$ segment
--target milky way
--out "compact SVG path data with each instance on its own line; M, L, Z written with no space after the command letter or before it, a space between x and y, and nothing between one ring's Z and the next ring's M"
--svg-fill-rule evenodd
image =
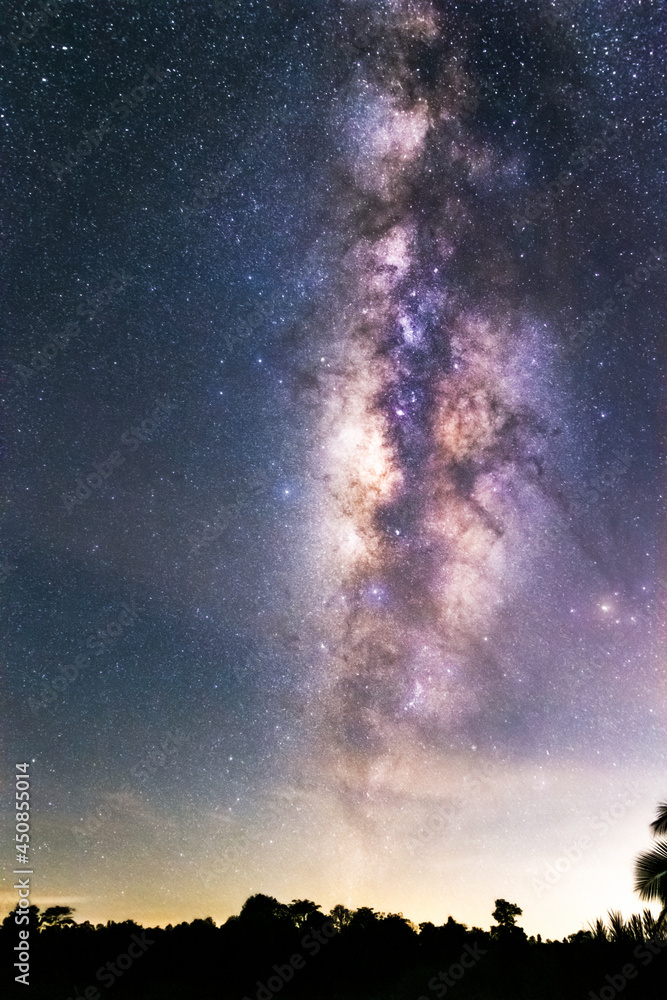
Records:
M599 723L615 732L626 713L625 680L633 669L648 682L647 619L642 613L641 582L617 566L617 525L590 525L571 457L587 450L585 420L573 434L571 381L567 366L568 328L543 291L528 290L545 270L558 265L565 284L574 280L566 254L516 232L517 183L528 173L528 154L496 142L482 123L487 109L503 107L507 79L471 66L474 29L452 5L396 3L368 11L358 73L347 97L346 150L334 195L347 249L335 266L335 305L321 321L327 330L317 375L321 413L313 469L322 484L313 536L322 556L321 668L312 698L308 782L316 775L334 797L326 809L346 817L339 834L358 863L356 880L377 867L376 843L393 853L436 815L457 813L459 831L474 797L469 789L481 779L506 823L517 794L514 780L545 787L543 761L600 738ZM560 68L562 113L572 109L577 72L563 36ZM455 851L456 834L450 829L425 850L434 865L439 851ZM604 636L604 617L612 613L622 636Z
M6 431L10 467L0 512L7 540L0 562L12 743L5 775L22 758L33 760L39 807L35 903L75 905L77 918L170 921L236 913L250 892L397 911L417 920L455 918L486 926L497 896L519 903L527 931L563 935L610 908L632 909L632 861L664 790L665 679L658 617L665 604L659 397L665 302L664 6L652 0L539 0L295 0L71 2L25 31L11 18L3 60L9 95L1 120L11 148L2 174L8 196ZM615 805L622 816L547 893L537 889L546 869ZM171 412L131 453L115 449L161 405ZM137 610L132 627L116 633L124 606ZM141 97L147 72L160 83Z
M447 744L484 727L487 743L495 735L487 706L507 700L508 682L487 641L500 608L524 585L533 556L526 538L537 507L549 502L543 470L551 436L559 432L550 419L555 393L543 377L548 361L543 338L487 281L470 292L457 278L459 250L467 227L483 228L483 214L460 193L466 178L498 172L498 157L477 143L467 122L466 97L480 92L475 80L464 78L448 40L447 18L429 6L397 5L369 47L391 38L395 64L390 79L363 79L365 116L350 129L346 181L356 235L345 260L345 316L335 333L321 433L325 446L324 471L330 494L325 526L331 564L340 577L340 594L334 608L336 649L323 723L350 768L370 767L397 738ZM431 80L419 82L412 62L433 62Z

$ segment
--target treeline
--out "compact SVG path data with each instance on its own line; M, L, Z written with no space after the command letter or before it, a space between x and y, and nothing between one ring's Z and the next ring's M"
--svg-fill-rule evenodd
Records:
M625 922L618 914L556 942L527 936L516 922L522 909L506 900L496 900L491 929L471 928L450 918L439 927L428 921L416 926L399 913L378 913L366 906L352 911L338 904L327 915L311 900L295 900L286 905L260 893L247 899L240 912L217 927L211 917L164 928L144 928L131 921L102 924L76 923L69 907L29 908L29 988L15 982L18 938L15 910L3 920L0 938L6 996L27 996L34 1000L100 1000L113 988L112 1000L192 1000L271 1000L278 996L300 1000L482 1000L609 1000L618 995L633 1000L663 1000L665 993L664 935L648 911Z

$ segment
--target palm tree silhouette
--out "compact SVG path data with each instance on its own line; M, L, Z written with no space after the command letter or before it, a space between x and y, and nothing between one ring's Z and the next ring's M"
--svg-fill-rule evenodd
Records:
M635 863L635 891L639 893L641 899L648 902L659 901L662 905L662 909L657 921L657 930L662 929L667 915L667 838L667 806L667 802L659 803L657 818L649 825L654 836L663 838L653 849L637 856Z

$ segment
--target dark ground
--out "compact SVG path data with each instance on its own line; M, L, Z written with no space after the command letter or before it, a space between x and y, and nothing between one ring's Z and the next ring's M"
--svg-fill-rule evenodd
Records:
M11 982L19 933L10 914L0 932L3 979L11 983L5 997L23 996L34 1000L101 999L180 1000L184 998L270 1000L275 996L321 1000L438 1000L445 996L465 1000L609 1000L618 995L629 1000L663 1000L665 996L665 958L660 945L630 938L613 941L582 931L561 942L528 940L520 928L469 929L451 919L441 927L423 923L418 931L399 915L378 915L365 908L325 916L312 906L285 906L268 897L256 896L247 901L238 917L232 917L219 929L208 919L165 929L144 929L131 922L30 929L30 986Z

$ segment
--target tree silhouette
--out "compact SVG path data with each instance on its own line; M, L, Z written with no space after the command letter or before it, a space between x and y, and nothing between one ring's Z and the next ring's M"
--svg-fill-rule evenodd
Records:
M288 907L284 904L280 903L273 897L258 893L248 898L242 906L238 919L243 922L261 923L269 923L276 919L288 917Z
M657 929L660 930L664 925L667 914L667 840L663 839L652 850L638 855L635 861L635 890L639 895L641 899L647 902L657 901L661 903L662 909L657 921ZM657 818L649 825L654 837L666 838L667 834L667 802L659 803Z
M517 905L509 902L503 899L495 899L495 908L492 914L493 919L502 927L516 926L516 917L522 915L522 909Z
M400 913L383 913L363 905L353 912L340 903L327 915L310 899L295 899L289 904L258 892L245 901L238 915L230 916L219 928L210 917L145 930L133 921L73 924L70 907L29 908L30 923L15 925L16 908L0 924L0 955L13 962L19 947L18 926L30 931L30 948L35 947L30 984L39 998L84 996L72 983L86 984L99 964L127 950L129 941L150 943L150 949L119 993L128 1000L193 995L193 960L197 967L196 995L207 999L223 995L267 1000L290 997L347 1000L351 997L390 997L399 1000L420 995L431 1000L445 992L440 984L466 977L456 985L456 1000L532 997L566 1000L576 997L612 995L604 986L596 994L589 989L600 985L606 970L621 968L623 954L651 962L639 982L622 993L630 1000L664 1000L664 957L658 957L661 934L649 909L626 920L613 911L586 930L579 930L558 941L542 942L539 936L528 938L517 924L522 908L504 899L495 900L493 930L465 926L450 916L444 923L422 922L418 929ZM619 974L612 970L606 981L620 982Z
M313 916L317 915L322 916L319 905L311 900L294 900L287 907L288 912L296 927L300 928L306 924Z
M22 921L20 925L16 924L15 920L16 916L25 913L25 908L21 909L17 906L3 919L2 924L3 928L8 930L19 926L32 931L36 931L40 924L40 912L38 907L34 904L29 906L28 911L29 919L27 924Z
M336 904L330 912L331 919L334 925L339 932L349 925L352 917L352 912L342 904Z
M42 913L39 919L39 924L40 928L47 927L61 928L67 926L71 926L75 924L72 914L74 911L72 907L56 905L48 908Z
M374 926L379 916L372 907L368 907L362 906L353 912L350 922L350 928L355 930L363 932L367 931Z
M492 914L493 919L497 921L497 926L491 928L491 933L494 939L504 944L519 944L526 941L526 936L524 930L516 924L516 918L522 914L522 910L519 906L504 899L495 899L495 908Z

